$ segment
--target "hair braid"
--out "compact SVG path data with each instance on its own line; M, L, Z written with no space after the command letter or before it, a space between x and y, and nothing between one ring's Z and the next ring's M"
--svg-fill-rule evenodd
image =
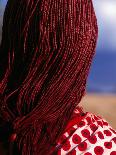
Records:
M19 154L24 155L35 155L54 154L57 140L61 136L75 109L78 105L85 92L87 78L92 60L95 50L98 32L97 22L92 2L91 0L69 0L68 2L65 0L36 0L38 1L30 0L8 0L5 11L3 21L3 26L2 39L0 49L1 56L0 59L0 101L0 116L3 121L12 125L12 132L16 133L15 138L15 142Z

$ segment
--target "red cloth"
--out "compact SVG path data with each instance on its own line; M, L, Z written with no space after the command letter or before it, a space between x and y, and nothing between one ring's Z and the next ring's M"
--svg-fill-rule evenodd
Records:
M116 155L116 131L111 127L107 121L100 117L88 112L83 116L79 117L79 113L74 112L74 114L73 119L71 119L66 128L64 133L60 138L57 143L58 143L57 147L59 147L58 155Z

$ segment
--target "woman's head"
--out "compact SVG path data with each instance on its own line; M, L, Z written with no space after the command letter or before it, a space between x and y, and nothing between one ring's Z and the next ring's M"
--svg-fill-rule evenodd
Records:
M31 153L39 152L39 154L45 154L45 152L50 152L52 145L62 133L75 108L81 100L86 88L86 82L93 55L94 55L98 31L96 18L91 0L72 0L68 1L60 0L39 0L35 1L25 0L8 0L4 14L2 38L0 49L0 81L1 107L1 116L3 120L12 124L14 130L17 134L16 142L19 150L24 155L26 150L27 154Z

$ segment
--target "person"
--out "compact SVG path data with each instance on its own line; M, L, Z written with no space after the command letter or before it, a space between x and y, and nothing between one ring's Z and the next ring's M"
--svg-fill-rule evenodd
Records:
M81 155L79 154L88 155L116 155L116 132L104 119L89 112L85 112L80 106L79 104L82 98L86 93L86 87L87 79L92 61L95 53L98 34L98 30L97 21L93 5L92 0L35 0L8 0L5 10L3 20L2 35L2 39L0 47L0 140L6 149L7 148L6 154L15 155Z

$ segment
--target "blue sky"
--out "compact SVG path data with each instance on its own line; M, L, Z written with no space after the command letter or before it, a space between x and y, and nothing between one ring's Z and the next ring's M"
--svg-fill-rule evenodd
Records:
M93 0L95 10L97 18L99 30L98 42L96 52L96 54L94 58L89 76L88 81L88 90L102 93L116 93L116 0Z
M94 6L95 9L98 22L99 30L98 49L99 48L104 49L99 51L102 51L106 49L108 50L106 51L113 52L111 51L116 52L116 0L93 0Z

